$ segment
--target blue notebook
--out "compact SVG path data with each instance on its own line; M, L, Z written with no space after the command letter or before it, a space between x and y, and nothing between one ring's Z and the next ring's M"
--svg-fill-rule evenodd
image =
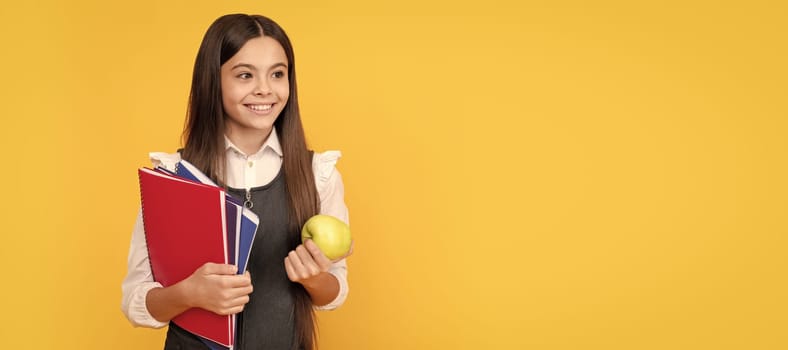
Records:
M242 210L240 235L237 240L238 248L235 252L238 252L237 259L237 264L239 273L244 273L241 271L246 271L248 264L249 257L256 234L257 229L259 226L259 220L256 214L255 214L248 208L241 206Z
M227 236L227 248L228 264L237 265L237 256L238 248L237 244L241 228L241 207L230 201L230 196L228 195L225 199L226 222Z
M247 265L253 242L256 236L256 232L259 225L259 219L251 210L245 207L235 198L228 195L226 201L228 217L232 216L237 218L238 226L231 228L228 224L228 232L235 232L235 237L228 236L228 253L232 264L238 265L238 274L243 274L246 270Z

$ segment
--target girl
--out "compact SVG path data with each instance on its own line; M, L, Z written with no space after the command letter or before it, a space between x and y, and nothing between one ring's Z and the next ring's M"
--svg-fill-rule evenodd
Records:
M181 282L165 287L152 280L142 222L139 214L133 233L126 277L123 283L122 310L133 325L157 328L164 327L171 319L190 308L198 307L223 315L239 313L237 349L313 349L316 345L314 309L333 309L344 303L348 290L345 256L331 262L312 241L300 244L300 229L307 219L319 213L332 215L348 223L348 213L343 199L344 189L341 177L334 166L340 155L338 151L313 153L307 149L299 113L293 49L283 29L270 19L257 15L234 14L221 17L210 26L202 41L195 63L186 123L183 135L185 147L177 154L150 153L153 163L172 169L181 158L189 161L251 208L261 221L248 265L248 273L237 276L235 266L207 263ZM164 349L207 349L197 337L170 323Z

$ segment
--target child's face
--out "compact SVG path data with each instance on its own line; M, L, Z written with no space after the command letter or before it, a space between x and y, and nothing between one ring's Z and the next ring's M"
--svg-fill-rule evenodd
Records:
M228 117L226 121L227 135L235 142L245 143L259 141L249 139L245 140L237 139L249 137L267 137L271 130L275 121L289 99L288 62L284 49L275 39L265 36L250 39L236 54L223 64L221 68L221 85L224 110Z

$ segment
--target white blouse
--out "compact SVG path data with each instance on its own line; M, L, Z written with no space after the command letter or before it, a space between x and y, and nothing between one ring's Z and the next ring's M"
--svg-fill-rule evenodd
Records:
M134 326L157 328L165 327L167 323L158 321L150 315L146 305L146 297L149 291L163 285L154 281L149 262L142 221L142 215L140 210L132 234L128 262L128 272L122 284L123 294L121 308L128 319ZM229 187L246 189L265 185L274 179L282 165L282 151L275 128L258 152L247 156L225 136L227 167L227 183ZM344 202L344 186L339 172L334 166L342 154L338 151L328 151L321 153L315 153L312 162L316 185L320 200L320 214L332 215L349 224L348 210ZM330 303L316 308L320 310L332 310L343 304L348 294L347 269L346 260L342 259L332 265L328 272L337 278L340 288L338 296ZM181 160L179 153L169 153L155 152L150 154L153 166L162 166L170 170L175 171L175 164Z

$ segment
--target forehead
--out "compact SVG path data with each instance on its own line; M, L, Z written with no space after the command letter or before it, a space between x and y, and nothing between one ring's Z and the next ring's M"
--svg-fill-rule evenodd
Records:
M236 54L229 59L223 66L228 66L231 68L238 63L250 64L258 68L265 68L280 63L288 64L287 57L281 44L273 38L266 36L261 36L247 41Z

